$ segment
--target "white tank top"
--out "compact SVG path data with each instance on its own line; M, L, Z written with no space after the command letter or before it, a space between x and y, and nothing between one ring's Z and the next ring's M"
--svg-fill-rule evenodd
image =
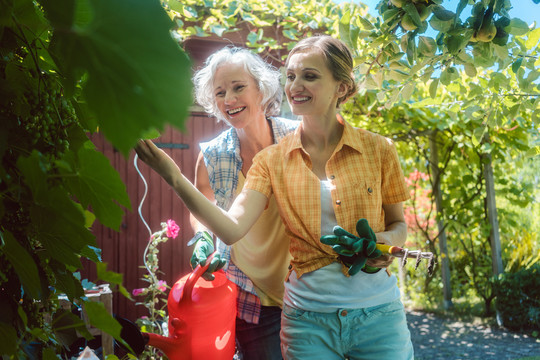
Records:
M368 274L361 271L350 277L345 276L341 271L341 263L335 262L312 272L305 273L299 280L293 270L288 280L285 284L284 304L292 307L309 311L322 312L333 312L339 309L354 309L372 307L393 301L401 297L397 285L397 278L393 275L389 276L386 271L380 271L374 274ZM337 224L332 204L331 191L333 185L329 180L321 180L321 235L333 235L333 227Z

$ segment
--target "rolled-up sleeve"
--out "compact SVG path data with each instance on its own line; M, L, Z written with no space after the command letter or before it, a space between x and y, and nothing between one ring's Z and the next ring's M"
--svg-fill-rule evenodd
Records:
M272 194L272 190L271 179L269 168L269 161L271 154L270 149L266 148L260 152L254 157L252 166L248 172L244 186L244 189L254 190L263 194L268 198L270 198Z
M383 168L381 172L382 174L382 204L394 204L408 200L410 197L402 170L397 151L393 143L390 139L385 138L386 143L383 150Z

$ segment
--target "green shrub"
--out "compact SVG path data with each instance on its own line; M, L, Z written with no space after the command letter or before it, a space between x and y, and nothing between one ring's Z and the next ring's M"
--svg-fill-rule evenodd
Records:
M540 330L540 264L536 264L526 269L522 269L514 273L504 273L499 275L495 282L494 287L496 294L496 306L502 317L503 324L510 329L515 330Z

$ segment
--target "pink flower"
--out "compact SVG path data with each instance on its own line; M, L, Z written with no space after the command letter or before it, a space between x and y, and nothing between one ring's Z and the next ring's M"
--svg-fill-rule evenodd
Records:
M167 285L166 281L160 280L158 282L158 289L163 292L165 292L167 288L166 285Z
M134 296L138 296L142 294L144 291L144 289L142 288L138 288L140 289L135 289L132 291L132 295Z
M176 224L174 220L169 219L168 221L167 219L167 237L172 238L174 238L173 239L177 237L179 233L180 227Z

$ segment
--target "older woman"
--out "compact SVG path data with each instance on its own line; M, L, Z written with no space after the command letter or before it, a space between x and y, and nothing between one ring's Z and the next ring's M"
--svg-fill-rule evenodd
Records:
M201 150L196 164L195 186L210 200L227 211L236 197L242 190L246 175L252 164L254 156L262 149L277 142L296 127L299 122L272 116L279 114L282 96L280 81L280 72L246 49L227 47L211 55L206 61L203 68L196 72L194 80L196 100L209 113L232 127L211 141L200 144ZM245 360L281 359L279 333L284 280L290 260L289 243L274 200L272 197L263 215L244 237L244 241L240 241L230 247L217 239L217 251L227 263L225 270L228 277L239 286L236 337ZM192 227L197 233L192 265L205 262L208 255L214 250L211 239L202 236L206 228L192 216ZM224 264L215 258L210 273Z

